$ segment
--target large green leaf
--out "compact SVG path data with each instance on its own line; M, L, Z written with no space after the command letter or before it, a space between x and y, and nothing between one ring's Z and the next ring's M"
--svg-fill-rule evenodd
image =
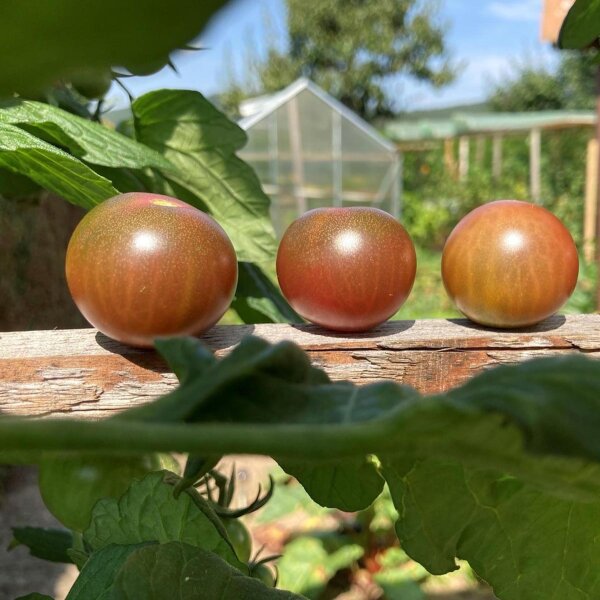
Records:
M599 389L600 371L598 363L576 356L531 360L516 366L501 366L474 377L465 384L449 392L444 401L472 413L484 411L503 413L523 431L528 448L532 451L543 453L554 452L566 455L581 456L600 460L600 400Z
M347 512L357 511L368 507L382 491L384 482L372 462L365 457L353 460L337 460L330 463L325 461L317 465L309 465L303 462L278 459L280 466L288 473L296 478L315 502L325 507L334 507Z
M128 556L137 550L141 545L119 545L111 544L93 553L82 569L79 576L67 596L65 600L116 600L112 590L115 578Z
M245 576L216 555L200 548L183 543L172 542L165 544L144 547L130 555L117 576L114 588L115 600L160 600L164 598L176 598L180 600L302 600L302 596L289 592L268 588L261 581Z
M142 169L148 167L162 168L168 170L170 166L169 162L159 153L105 126L70 113L54 106L40 102L17 100L11 100L0 103L0 123L17 125L53 144L64 147L74 156L92 164L118 168Z
M230 236L241 261L260 262L271 260L274 256L276 245L274 233L269 216L269 200L262 190L258 179L250 167L235 155L235 151L240 149L246 141L245 133L218 110L198 92L179 90L161 90L144 95L132 104L135 121L137 139L160 152L178 169L169 175L170 179L187 189L194 197L182 198L191 203L196 197L200 208L206 207Z
M86 69L98 69L119 65L142 67L157 60L166 62L168 53L183 46L198 35L214 12L224 4L226 0L174 0L168 3L161 0L131 0L125 3L115 0L88 0L84 5L78 0L23 0L0 3L0 95L8 95L16 91L32 91Z
M576 0L567 15L562 25L559 36L558 43L559 47L565 49L583 49L585 48L600 38L600 0Z
M173 486L165 482L165 477L170 476L160 472L150 474L141 480L133 482L126 493L118 501L114 499L103 499L94 506L90 525L84 533L84 540L94 551L111 544L121 544L126 545L144 542L158 542L181 541L200 547L217 554L240 570L244 570L245 566L237 558L229 542L221 521L209 506L195 490L188 490L177 498L173 497Z
M109 180L99 175L78 159L14 125L0 123L0 166L27 177L46 189L59 195L76 205L89 208L118 193Z
M13 539L8 547L11 549L23 545L29 548L31 555L42 559L54 562L71 563L72 561L67 552L73 545L73 535L70 530L62 529L51 529L32 527L12 527Z
M392 385L393 395L386 393L387 386L383 385L380 393L363 394L360 388L353 388L349 398L349 390L344 384L333 386L325 375L313 368L305 355L295 346L288 343L272 346L257 338L246 338L228 357L206 369L207 362L202 360L196 377L191 376L191 366L187 366L185 378L180 388L162 400L163 405L155 404L149 410L140 409L148 414L160 408L155 420L185 415L185 419L190 421L268 423L350 423L379 415L378 411L389 402L396 403L398 389ZM372 462L363 457L346 460L330 460L325 455L321 464L315 465L278 458L280 465L298 479L313 499L325 506L333 506L346 511L360 510L370 505L383 488L383 481ZM192 340L162 340L156 345L175 371L182 372L182 360L191 357L190 348L199 343ZM181 396L186 394L193 400L190 404L180 401ZM315 385L318 381L326 385L323 395ZM219 401L223 394L230 399L225 405ZM206 379L212 380L213 385L206 385ZM415 393L405 388L411 396Z
M455 570L455 557L467 559L477 574L492 585L495 593L502 600L546 600L553 598L564 600L592 600L600 597L600 500L587 503L564 499L541 491L523 481L492 470L467 468L455 462L427 460L414 462L404 461L385 463L384 472L400 515L397 525L397 533L406 552L435 575Z
M364 555L364 549L358 545L345 545L332 553L328 553L321 540L309 537L301 537L286 545L284 554L278 563L279 583L283 588L302 594L311 599L320 598L323 591L329 581L338 570L349 567Z
M238 265L238 282L235 297L231 306L245 323L281 322L296 323L303 322L302 318L291 308L279 290L257 265L241 261Z

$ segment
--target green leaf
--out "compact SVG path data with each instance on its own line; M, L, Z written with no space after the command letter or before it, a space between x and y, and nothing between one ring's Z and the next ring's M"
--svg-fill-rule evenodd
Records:
M320 594L337 571L349 567L363 556L364 550L361 546L353 544L346 545L331 554L327 553L321 540L310 537L300 537L285 546L284 556L278 561L279 581L280 586L293 592L300 593L311 599L320 597Z
M245 323L263 323L268 322L279 323L283 322L296 323L303 322L302 318L291 308L279 290L257 265L241 261L238 265L238 282L235 297L231 306Z
M451 391L447 396L447 402L471 413L486 411L504 414L522 430L529 450L542 453L558 453L568 456L588 457L600 461L600 415L599 376L597 363L572 355L571 356L531 360L516 366L501 366L471 379L464 385Z
M155 346L158 351L177 372L186 374L185 379L179 388L149 405L133 408L121 414L116 418L134 420L147 420L159 422L194 421L205 403L217 402L220 396L237 386L244 388L243 381L258 374L267 374L278 375L290 382L303 380L316 374L328 381L326 376L312 367L306 354L293 344L285 342L272 346L262 339L255 337L247 337L226 357L209 367L208 360L196 360L190 350L189 346L200 342L184 338L161 339L156 341ZM189 361L188 366L184 366L182 361L187 357Z
M0 102L0 123L16 125L52 144L65 148L74 156L89 163L108 167L138 169L153 167L168 170L170 166L169 162L159 153L101 124L72 114L54 106L39 102L19 100Z
M162 349L163 356L168 358L169 367L177 377L182 386L193 380L203 376L212 368L217 364L217 360L213 353L201 342L196 338L188 337L175 340L161 340L157 341L157 347Z
M112 588L115 578L128 556L140 548L140 545L117 545L111 544L93 553L83 567L77 579L68 594L65 600L111 600L115 599Z
M576 0L564 20L559 34L558 43L559 47L563 49L584 49L600 38L600 0Z
M38 593L31 593L24 596L21 596L17 598L14 599L16 600L53 600L53 598L47 595Z
M191 361L187 367L184 385L148 409L137 409L138 419L142 411L147 415L154 411L156 415L153 420L184 418L189 421L227 422L233 420L249 423L350 423L374 417L383 406L398 403L398 387L383 385L377 388L378 393L369 387L370 394L364 394L361 388L349 388L344 384L332 385L324 375L312 367L305 354L292 344L285 342L272 347L257 338L245 338L230 355L209 369L205 369L206 362L201 358L195 378L190 375L193 369L194 354L182 352L183 344L190 344L174 340L162 340L157 343L157 348L177 373L182 371L182 360L187 359ZM283 468L299 480L313 499L323 505L351 511L367 508L380 493L384 483L373 464L364 457L343 461L328 461L324 455L322 465L307 465L297 461L277 459ZM321 392L313 384L319 381L329 383ZM221 400L224 394L230 399L225 405ZM404 388L410 396L415 395L412 390ZM127 418L131 418L134 413L130 411ZM184 396L192 401L186 402Z
M144 600L159 599L167 597L186 600L301 600L302 596L288 592L269 588L257 579L245 576L216 555L200 548L183 543L172 542L167 544L143 547L130 555L116 578L115 587L115 600Z
M167 55L174 50L181 48L199 34L215 11L227 2L223 0L174 0L167 6L159 0L134 0L124 3L113 0L91 0L86 2L84 11L79 0L57 0L53 2L3 2L0 9L0 54L3 58L0 67L0 95L9 95L16 91L36 91L57 80L75 74L120 65L138 67L160 60L167 62Z
M84 540L95 551L112 543L127 545L143 542L158 542L181 541L200 547L217 554L240 570L244 570L245 566L237 558L220 520L208 504L195 490L187 490L176 499L173 495L173 486L165 482L165 472L150 474L141 480L132 483L127 491L118 501L114 499L103 499L96 504L93 510L90 526L84 533Z
M344 511L351 512L361 510L369 506L383 490L384 481L368 458L361 458L355 460L335 461L330 464L326 462L314 466L302 462L278 459L280 466L288 473L296 478L315 502L325 507L334 507Z
M73 544L73 536L71 530L61 529L50 529L31 527L12 527L13 538L8 549L12 549L20 545L24 545L28 547L32 556L53 562L68 563L73 562L67 553Z
M15 198L29 196L40 191L40 188L32 181L28 178L18 174L9 171L5 169L0 169L0 196L7 198Z
M49 144L13 125L0 123L0 166L27 177L41 186L75 204L87 208L91 208L105 199L113 196L118 193L109 180L99 175L75 157Z
M43 452L34 450L32 451L24 450L18 451L0 451L0 465L32 465L38 463L41 459Z
M469 469L457 463L434 460L412 462L404 461L385 463L384 472L400 515L396 528L403 547L410 556L421 563L433 574L440 574L456 569L455 557L467 559L477 574L491 584L496 595L502 600L544 600L550 598L565 600L596 599L600 594L600 502L578 502L558 497L500 472L487 469Z
M218 110L198 92L179 90L160 90L145 95L135 101L132 106L138 140L159 151L176 167L176 171L168 174L170 179L187 189L198 201L197 207L205 207L223 227L233 241L239 260L258 263L272 260L276 246L275 238L269 215L269 199L262 190L258 179L252 169L234 154L246 141L245 133ZM182 198L189 203L191 198Z
M406 553L399 548L390 547L378 556L378 560L380 568L373 576L374 581L383 589L386 599L393 600L426 600L426 596L419 582L427 578L430 574L420 565L410 560Z
M374 577L374 581L383 589L385 600L427 600L425 593L418 582L409 580L402 579L398 568L397 572L391 573L386 571L377 573Z

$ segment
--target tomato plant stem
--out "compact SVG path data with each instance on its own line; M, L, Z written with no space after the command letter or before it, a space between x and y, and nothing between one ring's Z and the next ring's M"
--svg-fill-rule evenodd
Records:
M335 458L354 457L386 448L385 424L381 422L331 427L326 425L268 425L196 424L192 425L139 423L117 419L94 422L71 420L24 420L12 419L0 420L0 450L79 450L148 452L185 452L201 454L262 454L287 458Z

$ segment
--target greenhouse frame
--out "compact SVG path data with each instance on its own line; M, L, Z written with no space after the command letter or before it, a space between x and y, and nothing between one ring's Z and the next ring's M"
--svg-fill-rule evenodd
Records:
M308 210L319 207L360 205L380 208L399 218L401 210L402 157L395 145L355 113L309 80L301 78L276 94L246 100L240 106L241 119L238 124L248 133L248 143L239 155L256 170L265 191L272 199L271 215L276 230L279 236L293 220Z

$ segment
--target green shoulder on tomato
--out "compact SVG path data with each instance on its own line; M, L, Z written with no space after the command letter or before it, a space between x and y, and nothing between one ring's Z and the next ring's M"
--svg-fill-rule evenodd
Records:
M126 491L133 480L141 478L151 472L165 469L178 472L179 467L173 456L166 454L127 455L105 454L78 454L52 454L43 459L39 467L39 485L42 498L49 511L65 526L76 531L83 531L89 524L93 507L102 498L118 498Z

